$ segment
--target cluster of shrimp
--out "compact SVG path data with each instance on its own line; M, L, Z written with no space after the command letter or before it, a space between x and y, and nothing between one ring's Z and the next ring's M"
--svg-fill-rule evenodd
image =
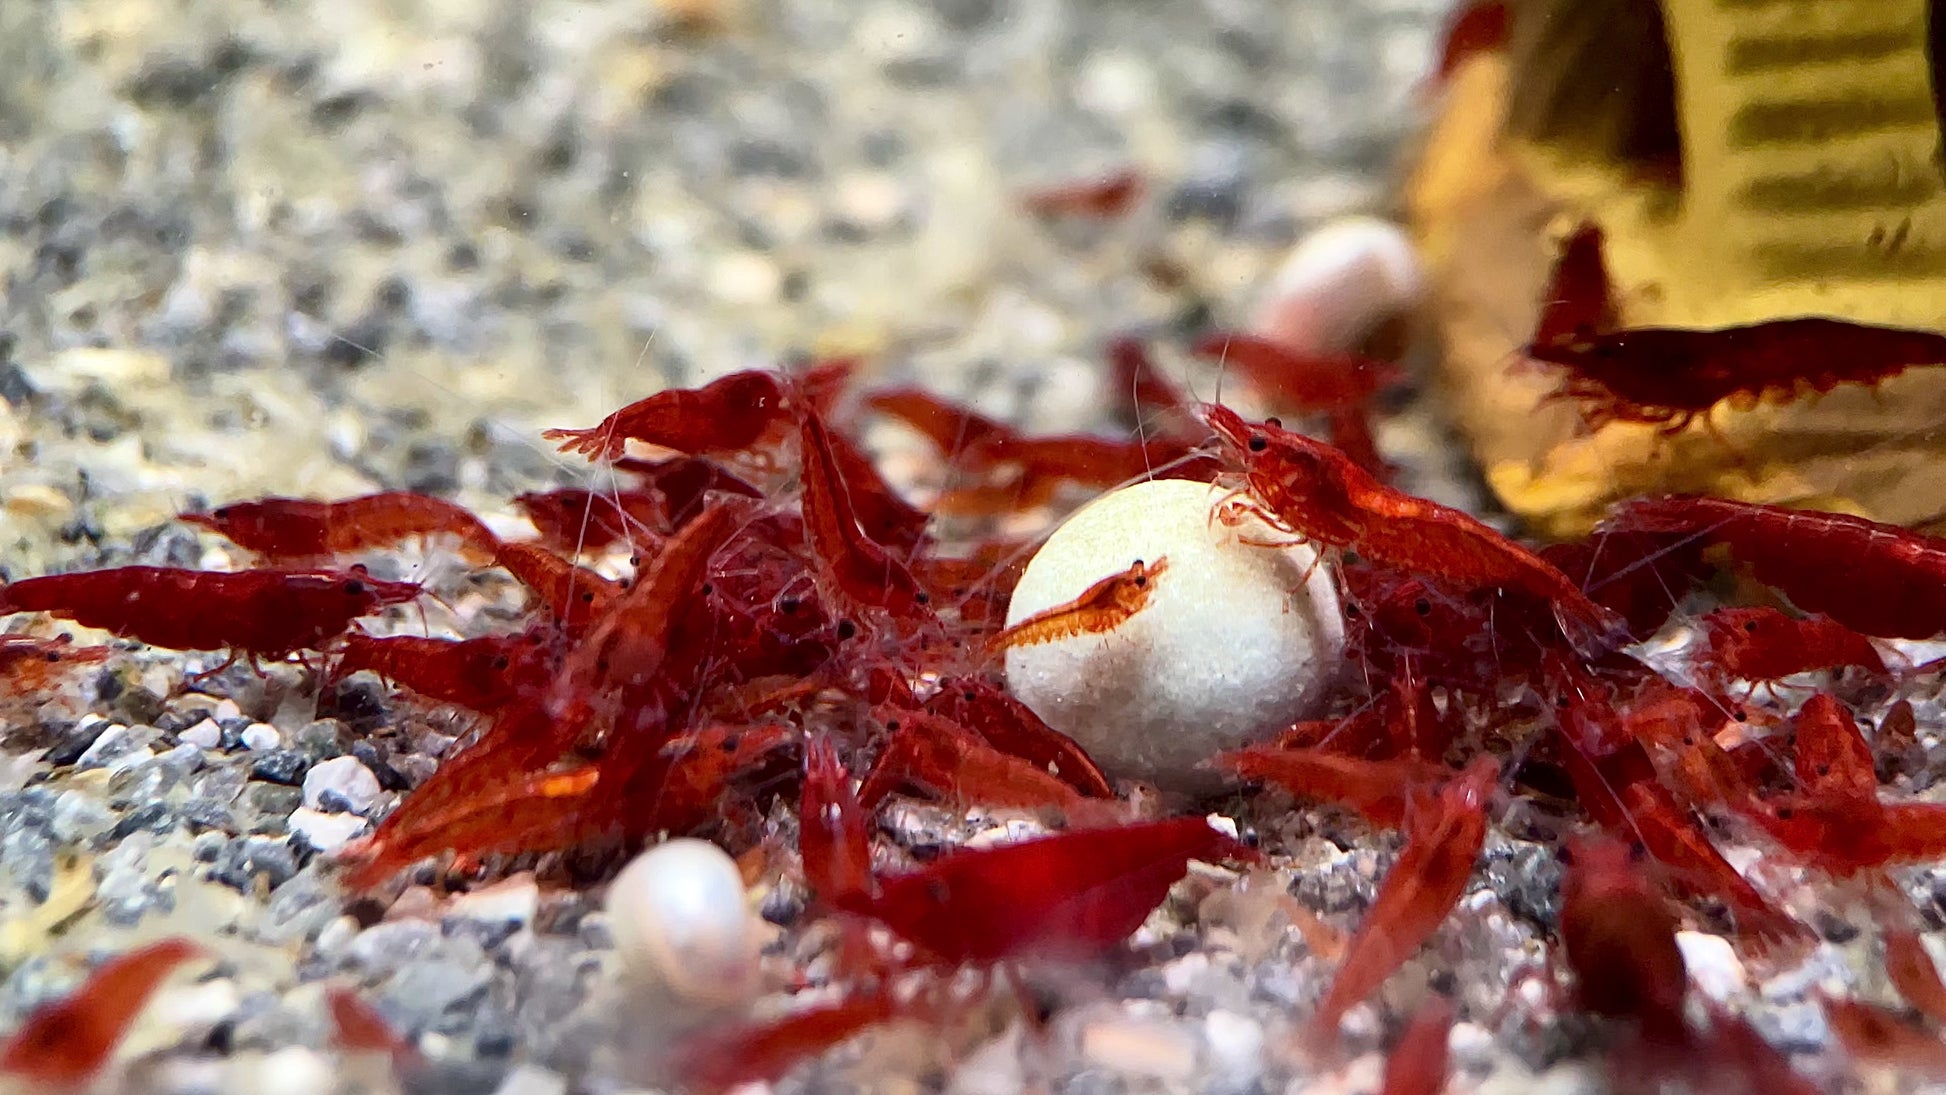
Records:
M1657 1062L1739 1082L1804 1083L1734 1015L1690 1026L1675 928L1695 900L1721 904L1751 947L1787 953L1806 931L1716 850L1713 825L1736 826L1822 873L1870 882L1897 864L1946 854L1946 806L1881 802L1874 768L1899 748L1888 724L1872 749L1835 695L1819 694L1792 723L1739 722L1738 684L1833 669L1889 673L1872 637L1924 638L1946 629L1946 544L1858 519L1698 498L1625 503L1589 542L1529 550L1463 513L1398 490L1340 447L1176 393L1126 340L1110 355L1162 430L1142 440L1032 437L916 390L849 395L850 362L829 362L792 375L756 370L641 400L589 429L550 432L563 448L609 462L636 485L609 494L565 489L517 498L540 538L502 543L466 510L418 495L388 494L334 503L268 499L189 516L272 564L235 574L131 568L19 580L0 588L0 610L48 613L153 645L266 658L319 650L334 677L369 669L423 700L476 711L480 731L347 855L346 885L371 890L429 858L484 872L520 856L704 832L815 893L806 915L881 926L904 943L888 954L851 933L840 1000L708 1039L675 1066L699 1090L773 1076L869 1025L918 1010L944 1022L944 1004L900 987L956 968L1102 958L1139 926L1193 860L1247 862L1264 856L1194 816L1142 819L1082 750L1005 693L992 662L1008 646L1112 629L1170 577L1166 558L1133 565L1066 604L1003 629L1000 611L1025 545L994 538L947 550L838 423L854 408L895 416L938 441L964 478L958 502L969 510L1154 467L1231 486L1211 521L1257 520L1323 548L1345 585L1355 654L1377 694L1346 697L1344 718L1292 725L1276 741L1211 758L1246 787L1268 784L1401 831L1405 842L1304 1032L1307 1050L1329 1061L1346 1011L1372 996L1437 929L1470 885L1495 804L1523 785L1584 816L1557 929L1583 1007L1673 1050ZM525 582L535 607L522 631L463 640L365 635L351 621L420 589L318 564L379 543L446 535ZM911 854L867 839L873 819L896 795L1039 811L1070 831L900 869ZM1811 617L1759 606L1705 616L1701 687L1678 686L1621 651L1663 627L1687 592L1709 574L1714 546ZM1918 1054L1932 1036L1863 1002L1832 1000L1833 1025L1856 1055ZM1398 1044L1399 1090L1435 1090L1443 1077L1444 1006L1429 1009ZM769 855L765 802L799 787L798 856ZM1901 988L1934 1018L1946 991L1908 940ZM633 578L615 582L576 559L621 544L636 554ZM80 649L35 639L71 661Z
M1893 674L1878 640L1928 638L1946 630L1946 544L1856 518L1689 497L1624 503L1588 541L1529 549L1463 513L1390 486L1365 415L1396 369L1355 355L1306 356L1266 339L1217 331L1191 345L1330 441L1187 398L1130 338L1106 355L1142 437L1035 437L916 388L852 393L850 361L785 373L753 370L639 400L590 428L548 432L563 450L603 462L628 485L609 491L558 489L515 498L538 536L504 541L461 506L398 491L334 502L271 497L184 518L256 554L262 566L232 573L136 567L22 579L0 586L0 613L44 613L157 647L328 663L325 680L375 672L416 700L474 712L473 738L343 856L346 886L374 891L426 861L446 860L452 882L569 849L637 847L668 834L703 833L743 856L749 870L811 893L804 919L838 925L837 999L699 1040L667 1064L675 1080L700 1090L771 1077L894 1015L947 1023L954 970L1105 959L1155 910L1192 861L1276 864L1278 853L1227 836L1197 813L1163 817L1155 795L1123 795L1082 749L1007 694L995 664L1009 647L1111 631L1172 577L1167 558L1138 562L1067 603L1003 628L1004 607L1030 543L977 531L942 539L941 529L1017 527L1019 513L1151 474L1203 479L1229 488L1210 516L1315 544L1343 582L1352 652L1366 687L1348 686L1333 718L1268 729L1267 742L1209 758L1273 810L1295 795L1400 832L1404 843L1299 1037L1305 1056L1326 1065L1339 1054L1340 1025L1432 937L1473 882L1493 813L1516 792L1575 828L1555 936L1579 1006L1661 1052L1616 1055L1638 1078L1802 1090L1808 1082L1743 1021L1723 1008L1690 1017L1677 925L1727 921L1754 955L1794 955L1808 931L1718 851L1719 833L1767 843L1808 870L1860 887L1895 925L1885 938L1896 987L1933 1024L1946 1024L1946 994L1885 872L1946 853L1946 806L1881 801L1877 774L1915 763L1914 717L1897 707L1868 741L1837 692L1820 692L1792 718L1761 718L1744 686L1825 672L1867 682ZM1616 346L1597 236L1572 241L1536 349L1579 370L1575 397L1606 399L1612 416L1672 425L1728 396L1777 387L1774 374L1744 371L1728 386L1600 373ZM355 621L421 596L419 584L376 580L345 557L428 536L454 539L471 560L508 571L530 591L531 609L518 631L463 639L367 634ZM85 1076L144 995L194 950L164 944L119 958L0 1049L0 1071ZM870 834L894 798L1035 811L1061 833L934 859ZM1686 596L1723 564L1743 569L1790 604L1725 608L1702 618L1696 672L1678 684L1625 651L1665 628ZM930 511L896 492L855 439L854 423L872 414L898 420L935 444L953 475ZM1853 1058L1913 1063L1946 1057L1935 1033L1871 1003L1830 998L1826 1013ZM1440 1089L1454 1003L1436 1000L1396 1039L1386 1090L1421 1095ZM28 691L113 652L60 639L0 638L0 680ZM1110 215L1140 195L1138 178L1031 195L1048 214ZM344 1042L409 1057L409 1045L347 995L332 1000ZM796 795L796 855L779 847L772 802ZM612 580L594 561L628 552L631 576Z

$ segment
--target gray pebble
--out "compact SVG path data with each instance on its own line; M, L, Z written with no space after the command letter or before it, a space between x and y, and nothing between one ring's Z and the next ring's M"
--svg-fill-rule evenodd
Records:
M246 893L250 892L257 879L261 878L268 887L274 890L293 877L299 868L296 857L285 840L261 836L252 836L229 844L210 869L210 878Z
M274 726L264 723L252 723L239 733L239 741L245 748L256 751L276 750L282 745L282 737Z
M293 749L278 749L263 754L252 763L251 774L253 779L297 787L303 780L310 763L303 752Z
M92 796L76 790L60 792L54 801L49 822L54 836L65 844L90 843L115 825L115 819L106 806Z
M90 746L77 758L76 767L83 770L107 766L113 761L126 757L141 746L131 738L129 726L118 723L104 724Z

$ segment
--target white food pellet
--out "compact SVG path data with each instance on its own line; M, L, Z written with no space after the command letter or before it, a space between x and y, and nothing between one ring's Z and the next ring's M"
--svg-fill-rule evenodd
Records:
M1315 707L1340 668L1345 626L1333 577L1311 549L1252 519L1234 528L1212 518L1212 507L1226 497L1223 489L1189 481L1165 480L1142 483L1104 495L1074 515L1051 536L1025 568L1008 609L1008 624L1072 600L1098 581L1142 561L1167 560L1143 609L1108 631L1009 649L1004 666L1010 690L1051 726L1078 741L1113 776L1144 780L1166 788L1199 791L1221 783L1221 774L1197 767L1214 753L1271 736ZM1289 545L1258 546L1245 539Z
M758 944L756 918L748 906L741 876L734 860L712 842L680 837L648 850L624 867L612 883L605 901L615 945L625 971L644 984L665 989L686 1002L711 1007L740 1005L752 997L758 986Z
M1425 292L1424 273L1410 240L1399 226L1380 219L1358 216L1331 221L1305 237L1281 267L1251 323L1254 332L1302 352L1321 353L1350 351L1384 319L1416 309Z

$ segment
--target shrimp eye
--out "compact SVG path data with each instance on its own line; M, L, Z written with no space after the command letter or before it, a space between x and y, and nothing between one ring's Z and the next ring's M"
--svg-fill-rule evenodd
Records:
M919 591L914 594L914 601L920 605L928 605L931 600L930 594L924 591Z
M504 670L510 667L511 663L511 658L504 654L494 657L492 664L496 670Z
M1247 443L1247 447L1251 452L1260 453L1266 451L1269 445L1267 438L1262 435L1258 434L1250 437Z
M1266 425L1275 428L1282 429L1282 424L1281 419L1277 417L1268 417L1264 420Z
M836 633L840 640L849 640L857 634L857 625L849 619L842 619L837 622Z
M1433 607L1428 598L1420 597L1415 603L1415 610L1418 615L1422 617L1428 617L1432 614Z
M361 579L354 578L347 580L344 584L343 589L346 595L355 597L364 595L369 589L368 583Z
M777 607L783 614L791 614L797 612L801 607L801 601L795 597L786 596L778 600Z
M890 732L897 732L901 726L901 720L894 718L886 720L884 725L886 730Z
M1747 620L1744 625L1745 632L1754 634L1758 629L1758 623L1754 620Z
M1791 820L1795 814L1794 808L1786 806L1777 808L1775 812L1776 817L1781 820Z

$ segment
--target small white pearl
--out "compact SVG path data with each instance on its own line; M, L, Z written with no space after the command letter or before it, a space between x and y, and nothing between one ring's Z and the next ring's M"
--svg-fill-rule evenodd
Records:
M678 837L646 851L624 867L611 884L605 904L623 970L643 985L662 988L685 1002L708 1007L738 1006L753 998L758 986L758 943L756 919L747 904L743 882L735 860L714 844L701 840Z
M1400 227L1384 220L1359 216L1332 220L1302 239L1275 276L1251 323L1253 333L1276 340L1301 353L1351 352L1382 320L1414 311L1425 293L1426 277L1410 239Z
M1203 483L1161 479L1108 493L1078 512L1052 535L1026 567L1009 606L1008 624L1076 598L1091 585L1140 561L1168 560L1144 608L1110 631L1009 649L1005 669L1010 690L1052 727L1077 740L1111 776L1144 780L1165 788L1197 791L1221 784L1220 774L1196 767L1214 753L1268 737L1317 706L1343 659L1344 623L1333 577L1307 545L1259 547L1242 539L1285 543L1291 539L1252 520L1233 529L1210 516L1226 492Z

